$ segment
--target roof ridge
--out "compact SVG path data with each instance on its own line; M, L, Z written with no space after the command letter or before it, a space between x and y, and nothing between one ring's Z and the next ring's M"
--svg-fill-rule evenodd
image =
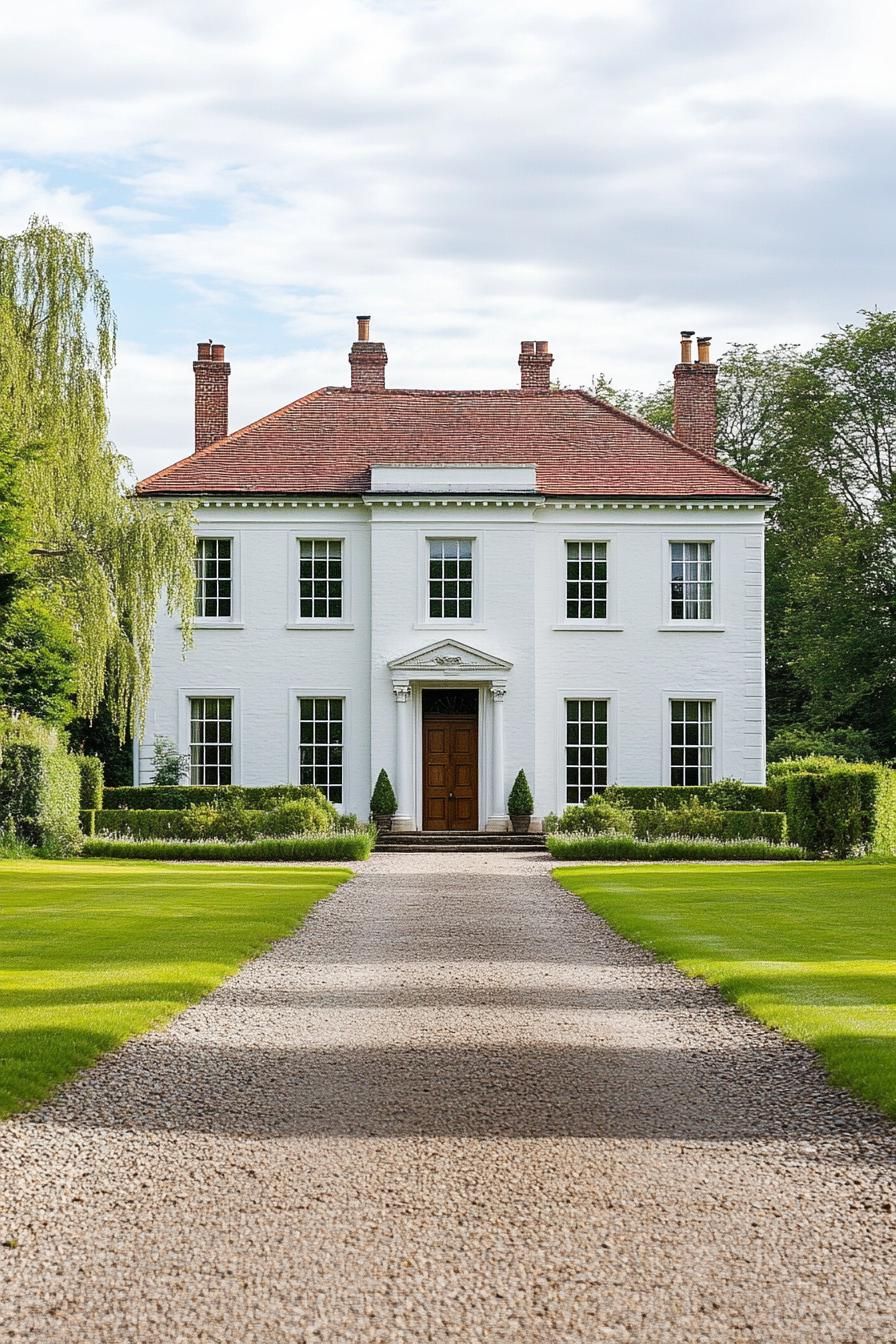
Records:
M575 392L591 403L599 406L625 421L648 431L666 445L677 447L696 457L701 461L712 465L740 479L766 493L772 494L771 487L759 482L732 466L719 460L716 456L704 452L670 434L647 421L614 405L583 388L569 389Z
M199 449L137 482L134 489L139 489L143 486L165 477L184 463L209 455L222 445L250 431L273 421L300 404L310 402L329 391L342 389L325 386L292 401L272 412L253 421Z

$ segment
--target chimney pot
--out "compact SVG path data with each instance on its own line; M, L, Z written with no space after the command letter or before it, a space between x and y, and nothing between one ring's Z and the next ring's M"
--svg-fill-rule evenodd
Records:
M369 341L370 315L357 315L358 330L358 334L357 338L359 342L365 342Z
M225 346L209 341L197 344L197 359L193 365L195 381L195 402L194 449L198 451L228 435L228 383L231 365L225 359Z
M534 354L535 348L535 341L521 341L521 353L528 355Z
M549 342L545 340L535 341L535 353L539 355L547 355L549 352Z
M705 363L711 363L711 358L710 351L711 337L698 337L697 338L698 355L697 356L698 362Z
M681 331L681 350L680 363L689 363L693 361L692 340L694 335L694 331Z

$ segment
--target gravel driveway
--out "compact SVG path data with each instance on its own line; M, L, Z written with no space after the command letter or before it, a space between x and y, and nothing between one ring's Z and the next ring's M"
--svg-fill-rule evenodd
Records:
M0 1250L0 1339L85 1344L421 1344L425 1341L561 1344L570 1341L892 1344L894 1338L894 1129L828 1085L808 1053L740 1017L715 995L620 939L552 882L543 856L380 856L312 913L301 929L165 1029L129 1044L80 1078L52 1105L0 1127L0 1237L19 1241Z

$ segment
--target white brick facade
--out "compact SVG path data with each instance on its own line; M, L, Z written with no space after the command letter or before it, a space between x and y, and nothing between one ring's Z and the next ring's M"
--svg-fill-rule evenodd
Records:
M198 534L233 538L235 599L232 622L197 622L192 648L183 656L180 630L164 612L159 618L146 734L136 756L137 782L148 783L154 735L173 738L183 753L189 749L189 697L227 695L234 701L233 783L260 785L298 780L298 701L302 694L345 699L344 810L367 818L372 782L384 766L397 787L401 825L421 825L421 691L442 682L479 689L479 825L503 826L507 793L519 768L526 770L539 816L565 806L565 698L608 700L609 779L623 784L658 784L670 780L669 701L678 698L713 701L714 776L764 782L763 573L764 499L703 503L562 500L500 491L498 480L477 496L412 492L352 499L206 501L196 512ZM346 579L342 619L325 625L302 620L298 609L296 555L299 538L343 538ZM427 538L439 536L473 539L474 603L472 619L431 621L426 613ZM669 620L669 546L675 540L712 542L713 617L697 626ZM565 619L565 541L604 540L608 547L609 595L606 622L575 624ZM455 641L447 652L411 657L443 641Z

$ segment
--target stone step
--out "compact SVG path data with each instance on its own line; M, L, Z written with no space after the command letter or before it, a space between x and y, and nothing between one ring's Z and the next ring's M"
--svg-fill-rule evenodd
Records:
M461 844L445 845L434 845L422 844L414 846L377 845L375 852L382 854L403 854L408 855L429 854L476 853L483 855L501 853L528 854L547 854L545 846L517 846L502 844L485 846Z

